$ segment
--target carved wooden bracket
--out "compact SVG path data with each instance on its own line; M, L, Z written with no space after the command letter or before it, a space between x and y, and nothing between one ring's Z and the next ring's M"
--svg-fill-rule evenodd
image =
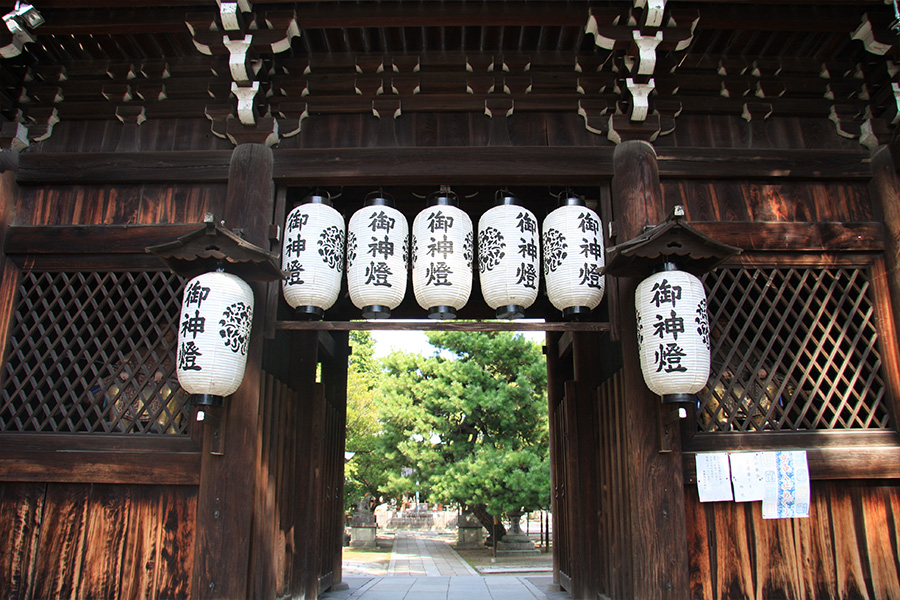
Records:
M651 114L660 115L652 105L652 97L662 97L656 88L653 75L660 69L667 73L674 71L679 61L670 55L686 50L693 39L693 33L699 19L697 10L670 9L666 18L666 0L634 0L631 8L624 15L612 8L591 7L585 30L593 35L596 46L612 52L612 59L619 68L616 82L612 85L600 82L589 76L578 82L580 92L587 93L587 89L595 89L600 93L611 91L619 94L621 99L619 113L635 123L645 121ZM662 132L668 133L674 130L676 116L680 113L681 107L663 102L667 113L663 116L664 127L658 127L659 117L647 128L613 126L610 118L608 128L602 125L603 120L589 114L585 104L579 103L579 112L585 119L585 124L589 131L596 133L606 130L610 139L620 139L623 132L637 131L640 139L646 139L646 129L654 131L654 137ZM666 57L661 65L660 57Z

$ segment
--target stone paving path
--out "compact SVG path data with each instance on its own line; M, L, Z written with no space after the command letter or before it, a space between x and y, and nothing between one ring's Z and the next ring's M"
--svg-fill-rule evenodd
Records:
M380 577L345 575L344 580L349 589L328 592L321 596L320 600L572 600L567 592L548 591L547 586L553 582L551 577L533 577L502 575L482 576L460 557L450 545L433 533L418 531L403 531L396 534L386 576Z

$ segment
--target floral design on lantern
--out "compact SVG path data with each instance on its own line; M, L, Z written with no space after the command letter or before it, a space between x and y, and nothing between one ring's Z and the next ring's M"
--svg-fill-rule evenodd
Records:
M600 218L594 211L584 205L584 200L571 196L564 199L559 206L544 219L542 240L544 259L544 271L548 296L552 304L563 313L563 317L570 318L589 313L601 303L605 290L605 282L602 274L605 258Z
M343 268L343 258L344 236L343 226L331 226L323 230L319 237L318 244L319 249L318 252L322 259L330 268L335 269L340 272Z
M517 198L508 192L499 192L498 205L485 212L479 221L479 253L482 293L487 304L496 311L497 318L506 319L522 318L527 307L531 306L537 297L539 282L539 240L537 232L537 220L531 212L518 204Z
M223 317L219 322L220 327L219 334L223 339L226 346L241 354L246 355L249 342L249 335L252 323L252 306L242 302L236 302L225 309Z
M430 318L440 319L455 318L457 313L467 302L472 288L472 251L473 229L470 217L455 205L457 201L455 193L442 191L429 197L429 207L419 213L413 223L413 241L412 250L413 284L416 300L422 308L428 310Z
M348 230L346 250L346 258L348 273L357 256L357 248L358 244L356 236L354 232Z
M568 255L566 251L567 247L566 239L561 232L553 228L549 228L545 226L543 236L544 268L545 276L559 268Z
M339 295L344 262L344 246L345 238L343 217L331 206L328 198L313 194L302 204L293 209L287 216L282 251L282 270L287 274L282 284L284 298L300 317L319 319L324 315L324 311L333 305Z
M505 257L505 253L503 250L506 246L502 233L498 230L492 227L487 227L479 232L479 264L481 273L492 270L500 264L501 259Z
M194 403L204 405L221 405L223 397L235 393L243 378L252 322L254 302L252 288L236 275L215 271L197 276L186 285L183 298L179 328L176 372L180 385L193 396Z
M709 330L705 291L702 282L692 274L674 269L670 264L669 269L652 275L641 282L635 292L639 350L642 372L648 388L668 402L692 402L696 393L708 382L710 363Z
M348 287L352 303L363 311L363 318L387 318L403 300L407 286L407 261L409 229L405 216L393 207L391 199L379 195L366 199L366 205L350 218L349 231L354 240L353 256L359 252L360 260L351 264L349 257L351 252L348 247ZM357 238L359 246L357 251Z

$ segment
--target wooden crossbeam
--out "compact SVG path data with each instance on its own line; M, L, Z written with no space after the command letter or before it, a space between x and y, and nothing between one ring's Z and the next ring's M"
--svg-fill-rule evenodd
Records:
M437 181L457 181L472 185L593 185L612 177L612 147L527 147L505 148L477 147L437 147L294 149L275 150L274 178L280 183L322 185L400 185L433 184ZM19 184L158 182L174 183L226 181L231 150L214 151L103 153L21 153L18 175ZM872 177L868 152L860 150L842 150L768 149L764 151L742 149L660 148L658 152L660 173L663 178L756 178L840 180L867 180Z

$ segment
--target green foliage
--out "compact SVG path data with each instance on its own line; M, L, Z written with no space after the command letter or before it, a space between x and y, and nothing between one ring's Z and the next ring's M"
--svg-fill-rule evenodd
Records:
M378 497L386 484L388 466L383 456L376 448L377 440L381 427L377 418L376 399L377 389L383 376L379 362L374 357L374 344L371 334L366 331L351 331L350 338L352 353L348 362L346 451L356 453L345 465L345 508L349 509L368 493Z
M467 505L484 504L495 514L523 509L532 510L549 507L549 475L545 361L539 346L519 335L506 332L475 333L461 332L434 332L428 334L430 343L450 356L425 357L396 352L384 360L386 376L377 399L382 432L378 439L378 446L392 468L386 490L396 495L421 491L429 500ZM417 472L403 477L401 467L414 467Z

